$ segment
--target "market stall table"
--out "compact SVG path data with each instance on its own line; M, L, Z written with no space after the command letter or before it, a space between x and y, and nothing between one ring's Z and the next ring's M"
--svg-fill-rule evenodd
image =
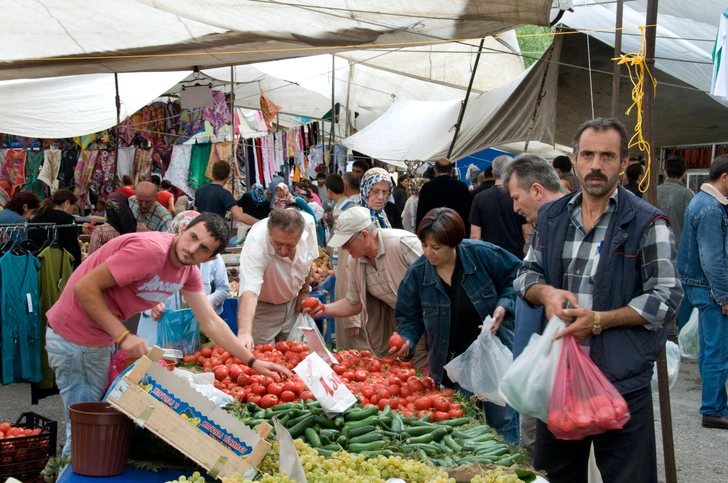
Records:
M162 483L175 480L186 470L170 470L162 469L156 473L129 468L126 469L124 473L116 476L104 477L97 477L85 476L77 474L72 471L71 464L63 470L56 483L100 483L102 479L104 483Z

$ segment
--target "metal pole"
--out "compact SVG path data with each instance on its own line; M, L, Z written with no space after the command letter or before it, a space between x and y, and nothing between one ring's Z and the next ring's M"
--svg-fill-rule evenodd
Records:
M460 128L471 91L477 69L485 38L484 36L480 42L479 49L474 64L471 76L465 97L462 103L457 122L454 127L455 131L451 145L448 151L447 158L449 159L453 151L459 132Z
M335 132L335 56L332 55L332 72L331 103L331 128L329 141L328 146L328 159L330 159ZM326 156L324 159L327 160Z
M611 111L611 117L615 118L618 116L619 106L620 77L621 73L621 66L618 61L614 61L613 68L612 96ZM618 58L621 54L622 35L623 13L623 0L617 0L615 33L614 58Z
M116 135L115 159L114 174L112 177L112 190L116 190L116 186L117 177L116 168L118 165L118 158L120 138L119 134L120 122L120 112L121 104L119 92L118 73L114 73L115 89L115 94L116 116L117 120L115 129Z
M236 168L237 164L236 160L235 143L235 120L234 99L235 95L234 91L235 87L234 77L235 75L234 68L231 64L230 69L231 74L230 87L230 95L229 106L231 117L231 156L229 160L231 167L231 171L233 175L232 186L232 192L234 196L237 196L236 187L240 185L240 181L237 175L238 171Z

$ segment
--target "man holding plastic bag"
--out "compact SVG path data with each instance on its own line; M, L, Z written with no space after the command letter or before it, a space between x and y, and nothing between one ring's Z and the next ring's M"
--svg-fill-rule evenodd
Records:
M592 361L625 400L631 417L623 428L573 441L559 440L542 421L538 422L534 460L536 468L548 471L550 481L586 481L590 447L593 443L598 467L605 481L634 481L657 482L655 438L650 382L653 364L666 340L666 321L674 318L682 296L682 288L677 276L673 235L668 221L662 212L624 190L619 184L619 174L626 168L629 157L627 132L617 119L599 118L582 124L574 138L575 165L582 190L540 208L534 239L514 286L519 295L531 306L544 306L545 316L538 329L542 333L547 319L556 316L567 322L567 327L554 335L555 340L570 335L587 350Z

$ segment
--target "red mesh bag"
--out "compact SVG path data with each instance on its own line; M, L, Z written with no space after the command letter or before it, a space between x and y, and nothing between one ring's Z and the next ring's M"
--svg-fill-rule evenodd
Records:
M585 352L576 342L573 336L566 336L564 340L556 373L548 414L547 425L556 438L566 440L579 440L589 436L603 433L609 430L621 429L630 418L626 401Z

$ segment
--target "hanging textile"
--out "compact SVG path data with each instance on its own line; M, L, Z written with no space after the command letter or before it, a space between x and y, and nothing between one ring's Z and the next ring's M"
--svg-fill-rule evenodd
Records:
M218 161L224 161L229 162L232 152L232 146L228 143L213 143L211 149L210 156L205 174L205 177L211 181L213 181L212 169L214 164ZM229 178L225 186L225 189L231 190L232 184Z
M192 145L191 157L190 162L188 180L189 183L195 190L202 186L209 184L209 180L206 178L205 174L209 161L212 148L212 143L201 143Z
M2 329L1 359L2 363L2 385L17 382L37 382L42 379L40 363L41 342L40 337L40 307L38 293L38 270L41 264L36 258L28 253L21 255L14 255L7 251L0 259L0 281L2 288L0 295L0 309Z
M118 148L118 156L116 164L116 175L119 180L121 180L125 174L132 177L134 176L134 163L137 147Z
M260 93L260 105L262 114L268 131L273 132L272 122L275 118L276 114L281 110L281 107L277 105L268 99L265 95L261 86Z
M93 143L98 139L98 133L91 134L72 138L75 143L83 150Z
M25 166L27 150L11 149L6 152L0 171L0 187L11 197L16 188L25 182Z
M88 203L88 191L93 181L94 172L98 155L98 150L83 150L80 154L75 169L74 178L75 182L74 193L78 198L78 204L80 208L84 208Z
M135 185L142 181L151 181L153 148L137 148L135 153L134 164L134 172L133 176Z
M156 145L154 149L152 170L156 173L160 173L164 175L169 167L173 146L163 145Z
M195 189L189 184L188 180L191 156L192 145L186 144L175 145L172 151L170 165L163 178L164 179L170 181L171 184L185 193L190 198L194 198L195 193Z
M42 201L45 196L45 190L44 185L38 178L44 158L44 153L41 151L29 150L27 154L25 165L25 183L21 186L21 190L35 193Z
M144 139L146 139L154 146L162 142L162 138L165 132L165 127L166 105L162 102L155 102L142 108L142 123L141 134Z
M58 182L57 178L61 163L61 151L54 149L46 149L43 153L44 158L41 170L38 176L38 180L49 186L52 195L58 188Z
M75 184L75 175L74 177L75 170L79 157L79 151L75 150L63 150L61 157L61 165L58 174L58 189L64 188L70 190L74 190Z
M178 125L178 134L184 138L191 138L196 134L204 130L204 123L203 114L201 109L192 109L188 110L184 110L180 115ZM187 139L182 139L181 142L185 141Z
M177 132L177 127L181 111L181 106L179 102L168 102L166 106L165 123L165 128L164 130L166 134L163 137L164 145L170 146L177 143L179 138L176 136Z
M134 137L136 133L133 122L131 117L127 117L126 119L119 124L119 148L125 148L132 145Z
M40 264L39 279L40 323L41 356L40 363L42 378L38 386L39 389L48 389L54 386L54 373L48 364L47 355L45 351L45 333L47 325L46 313L58 299L73 271L73 258L65 249L47 247L37 256Z
M93 174L93 182L96 188L96 192L105 199L113 190L114 175L115 165L115 160L116 154L115 150L99 150Z
M222 128L231 122L232 117L225 99L225 95L220 91L214 90L212 91L213 103L213 107L203 108L203 119L208 122L209 122L213 129L215 136L217 136Z

